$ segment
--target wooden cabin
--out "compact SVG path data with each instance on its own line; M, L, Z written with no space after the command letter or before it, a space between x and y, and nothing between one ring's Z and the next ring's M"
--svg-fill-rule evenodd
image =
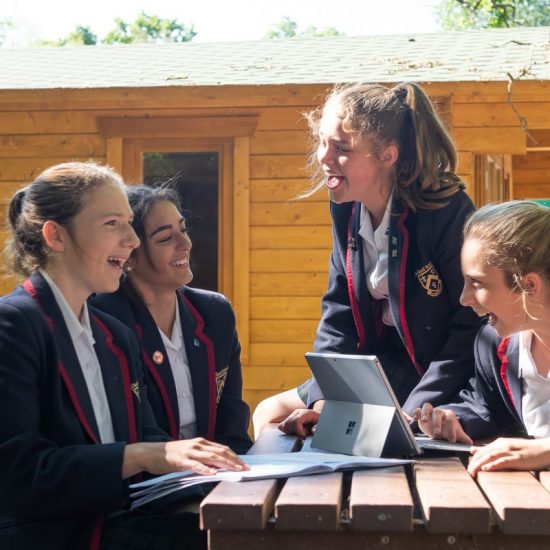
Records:
M246 399L252 408L266 396L298 384L308 376L303 354L311 349L326 283L331 237L327 195L323 191L305 201L292 200L308 183L306 158L308 131L302 113L319 105L328 88L337 82L366 81L391 84L406 80L420 82L434 100L455 139L459 152L459 172L476 204L507 198L550 198L550 28L531 29L505 29L439 34L322 38L223 43L199 43L0 50L0 202L5 206L14 190L30 181L44 168L63 161L93 159L114 166L129 183L158 181L173 177L190 218L196 265L196 285L219 290L230 298L236 312L241 343ZM2 279L0 293L9 292L16 282L11 278Z

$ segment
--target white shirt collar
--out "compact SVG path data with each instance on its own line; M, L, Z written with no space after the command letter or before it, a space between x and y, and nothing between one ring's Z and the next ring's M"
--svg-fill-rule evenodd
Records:
M68 303L62 292L45 270L40 269L39 272L44 278L48 284L60 309L73 342L83 334L90 342L92 346L95 342L91 327L87 303L85 302L82 309L80 320L78 319Z
M182 332L181 321L179 311L179 303L176 295L175 318L171 336L170 338L166 335L159 329L165 347L170 348L176 351L180 351L183 345L183 337Z
M363 239L369 242L374 242L379 247L381 244L383 239L388 236L391 211L391 207L393 200L393 189L387 203L381 223L375 231L373 231L371 217L366 207L361 202L360 225L359 233Z

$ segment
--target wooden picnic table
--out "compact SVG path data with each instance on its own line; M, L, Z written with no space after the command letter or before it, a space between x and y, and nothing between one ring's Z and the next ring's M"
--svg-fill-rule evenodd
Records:
M411 465L388 468L293 477L286 480L262 480L238 483L222 482L201 503L201 527L208 530L209 550L299 550L313 548L317 550L418 549L548 550L550 542L550 472L480 472L476 480L472 479L459 458L440 453L437 457L420 457ZM251 454L299 452L303 444L299 438L282 434L274 425L266 428L251 450Z

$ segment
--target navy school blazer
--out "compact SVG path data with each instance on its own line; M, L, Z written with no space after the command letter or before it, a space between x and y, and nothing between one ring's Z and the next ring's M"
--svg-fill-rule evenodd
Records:
M227 445L240 454L246 453L252 444L247 432L250 415L249 408L242 398L242 374L240 360L240 347L235 326L235 317L231 306L225 297L219 293L187 287L177 290L177 296L183 334L192 381L197 427L197 435ZM175 385L167 353L156 323L145 305L123 284L116 293L99 295L90 300L94 306L115 316L134 331L140 340L148 395L158 424L175 439L179 439L179 412Z
M490 439L500 436L514 436L527 437L527 432L523 423L522 410L523 381L519 374L519 335L515 334L508 338L501 338L491 325L486 325L479 331L475 344L475 376L471 379L467 388L460 392L458 402L445 406L456 413L464 429L472 439Z
M446 200L447 204L440 209L411 211L397 196L393 200L390 221L388 271L389 303L396 327L414 368L422 378L402 408L410 414L425 402L436 404L448 403L466 386L474 367L473 347L475 336L480 326L480 319L470 308L461 306L459 300L463 285L460 263L463 223L474 210L472 202L462 190ZM315 339L315 351L349 354L374 354L378 348L376 327L370 312L373 299L367 288L364 263L362 238L360 234L360 203L331 203L330 207L333 224L333 250L330 258L328 289L322 300L322 316ZM315 382L307 384L309 405L323 396Z
M156 424L141 382L139 348L134 336L126 327L110 316L90 308L90 319L98 358L112 417L116 443L99 445L99 434L90 398L74 347L61 312L47 283L41 275L35 274L11 294L0 299L0 547L22 549L98 548L101 535L102 514L123 508L127 501L127 482L121 478L124 445L139 441L162 441L170 439Z

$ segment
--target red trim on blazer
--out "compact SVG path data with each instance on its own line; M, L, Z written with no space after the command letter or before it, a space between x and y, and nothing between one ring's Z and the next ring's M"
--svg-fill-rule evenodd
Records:
M402 235L403 241L402 247L399 280L399 308L400 322L403 334L405 347L414 366L420 376L425 373L424 369L418 364L415 358L413 341L409 330L406 316L405 303L405 281L406 265L408 253L409 234L404 224L405 219L408 215L408 206L405 204L404 209L397 222L397 225Z
M104 519L104 515L100 515L95 518L91 541L89 546L90 550L99 550L100 548L101 538Z
M82 409L76 392L68 374L67 373L61 361L59 361L57 365L71 400L81 423L93 443L98 444L99 442L91 427L88 422Z
M144 347L141 346L142 353L145 365L153 378L159 390L164 406L168 421L171 437L175 440L179 439L179 431L173 407L169 397L167 389L162 378L153 364ZM141 325L136 325L136 326L141 341L143 332Z
M208 406L209 414L208 418L207 439L214 439L216 421L217 393L216 377L215 358L214 346L210 338L203 332L204 328L204 321L202 317L187 298L182 291L178 291L180 296L189 309L195 320L197 326L195 333L198 339L206 346L208 366L208 386L209 402Z
M357 203L354 202L348 224L346 259L346 272L348 291L353 318L355 323L359 341L357 348L359 352L363 352L366 345L366 333L357 299L354 290L354 286L351 262L351 246L352 241L351 232L351 226Z
M513 405L515 406L514 400L509 384L507 376L507 370L509 361L506 353L508 344L510 339L508 338L503 338L499 344L497 350L497 354L501 362L500 371L500 376L504 387Z
M93 315L94 320L102 331L106 339L106 344L113 354L114 353L118 360L122 378L124 394L128 417L129 441L130 443L134 443L138 442L134 406L131 385L131 381L128 366L127 359L124 353L119 347L114 344L112 334L103 322L95 315Z
M93 443L97 444L98 440L89 423L80 404L78 396L62 362L58 360L57 366L60 373L61 377L64 382L70 398L79 419L85 431L92 441ZM23 287L40 308L51 330L53 331L55 326L53 319L46 314L39 300L35 288L30 280L26 280L23 284Z

